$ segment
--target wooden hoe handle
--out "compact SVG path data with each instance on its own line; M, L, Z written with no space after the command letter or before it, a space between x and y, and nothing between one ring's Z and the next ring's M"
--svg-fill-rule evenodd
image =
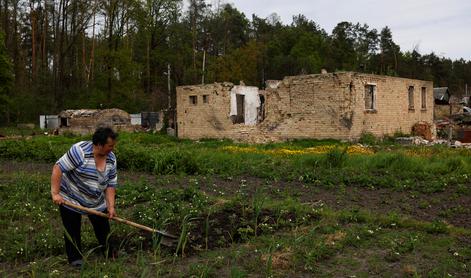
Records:
M153 233L157 233L169 238L176 239L177 237L173 235L167 233L167 232L154 229L131 221L118 217L112 217L111 219L140 229ZM106 218L109 218L109 215L95 210L78 205L72 203L64 200L63 205L64 205L92 214Z

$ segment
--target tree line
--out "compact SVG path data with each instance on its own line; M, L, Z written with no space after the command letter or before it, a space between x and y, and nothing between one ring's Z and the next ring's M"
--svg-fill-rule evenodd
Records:
M64 109L83 108L120 108L129 112L154 111L175 106L175 86L230 81L237 84L242 80L247 84L263 88L266 80L281 79L285 76L318 73L324 68L330 71L344 70L430 80L434 80L434 86L447 86L456 94L464 94L466 84L471 84L471 61L450 59L433 53L421 55L417 50L403 50L394 42L392 32L387 26L378 30L361 23L341 22L329 34L316 23L302 15L295 15L291 24L283 24L275 13L264 19L254 15L249 18L232 5L217 0L212 6L203 0L154 0L0 0L0 124L36 120L39 114L54 114Z

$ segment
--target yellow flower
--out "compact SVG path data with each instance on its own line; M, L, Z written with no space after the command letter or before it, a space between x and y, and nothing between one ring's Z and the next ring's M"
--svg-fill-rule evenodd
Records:
M223 147L222 150L235 153L253 153L258 154L281 155L287 156L289 155L312 154L322 154L327 153L339 147L335 145L322 145L324 146L319 146L302 149L292 149L280 148L276 149L264 150L258 149L254 147L249 147L227 146ZM347 154L358 154L369 155L374 154L374 151L369 148L359 145L352 145L347 147Z

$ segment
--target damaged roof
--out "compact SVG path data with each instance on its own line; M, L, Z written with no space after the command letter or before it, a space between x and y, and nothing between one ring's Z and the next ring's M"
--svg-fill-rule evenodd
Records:
M112 108L114 109L105 109L101 110L97 109L87 109L69 110L65 110L59 113L59 117L64 118L71 118L86 117L90 117L99 116L99 115L104 113L115 114L129 114L125 111L120 109Z
M450 97L451 95L449 91L448 87L436 87L438 88L434 88L434 95L435 103L440 104L449 104Z
M80 109L78 110L65 110L59 113L59 117L65 118L84 117L89 117L94 115L98 113L100 111L96 109Z

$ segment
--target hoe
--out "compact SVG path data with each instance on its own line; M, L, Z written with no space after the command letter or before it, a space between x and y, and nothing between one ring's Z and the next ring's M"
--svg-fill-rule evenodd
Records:
M173 246L176 241L177 237L164 231L154 229L134 222L118 217L114 217L110 219L141 229L152 233L155 233L161 236L162 236L161 244L169 247ZM91 209L65 201L64 200L64 205L95 215L107 218L109 217L108 214Z

